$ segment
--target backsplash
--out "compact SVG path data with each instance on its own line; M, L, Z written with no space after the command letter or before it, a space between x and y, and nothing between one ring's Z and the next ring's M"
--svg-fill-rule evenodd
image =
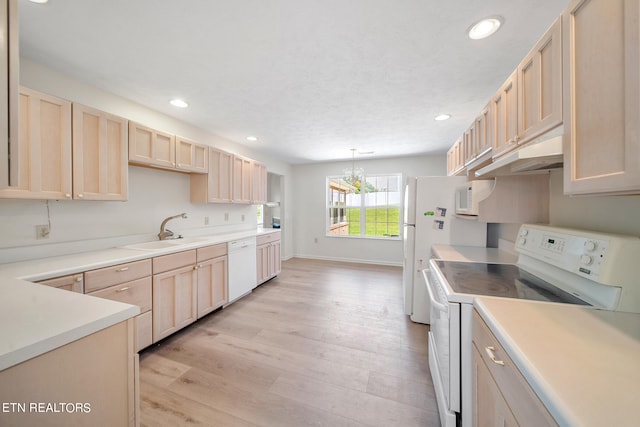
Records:
M166 217L186 212L188 219L174 219L166 225L178 235L215 234L252 229L257 225L255 206L227 204L194 204L189 201L189 175L172 172L129 166L129 200L125 202L84 201L0 200L0 263L20 261L26 259L96 250L141 241L156 239L161 222ZM51 221L51 231L48 239L36 239L36 225L48 224L48 210Z

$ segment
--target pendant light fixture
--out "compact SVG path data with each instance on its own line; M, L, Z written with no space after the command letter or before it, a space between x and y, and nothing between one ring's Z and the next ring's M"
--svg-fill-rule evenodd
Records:
M364 169L359 167L355 167L355 154L357 149L353 148L351 149L352 155L352 163L351 168L345 168L343 171L343 175L346 181L350 182L352 184L356 183L361 181L364 175Z

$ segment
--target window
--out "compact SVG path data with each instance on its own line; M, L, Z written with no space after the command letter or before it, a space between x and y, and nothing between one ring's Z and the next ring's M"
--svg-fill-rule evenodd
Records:
M378 238L399 238L400 232L402 189L402 179L401 174L391 174L389 175L373 175L355 179L350 177L334 176L327 177L327 235L336 236L367 237Z
M259 226L263 226L264 218L264 205L257 205L257 225Z

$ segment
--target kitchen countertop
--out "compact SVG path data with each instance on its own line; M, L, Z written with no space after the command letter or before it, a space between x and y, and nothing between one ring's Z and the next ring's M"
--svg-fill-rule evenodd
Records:
M640 314L607 311L567 305L483 297L478 297L474 304L480 314L556 421L561 425L581 426L626 425L637 425L640 405Z
M465 246L456 246L437 244L432 246L432 253L435 258L450 261L473 262L496 263L504 263L515 264L517 260L517 254L504 250L496 248L492 248Z
M31 283L37 281L177 252L248 237L280 231L276 229L260 229L207 236L198 236L196 240L185 238L184 244L153 250L144 250L121 247L0 265L0 369L5 369L120 322L139 314L139 307L131 305Z

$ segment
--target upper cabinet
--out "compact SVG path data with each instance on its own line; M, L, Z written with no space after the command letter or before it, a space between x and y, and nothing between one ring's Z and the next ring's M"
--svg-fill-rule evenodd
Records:
M23 87L20 91L19 106L19 161L19 185L13 185L0 191L0 197L5 198L34 199L72 199L72 164L71 103L65 100L28 89Z
M518 112L517 87L517 82L518 74L516 69L509 77L491 100L491 107L493 110L493 127L494 131L493 136L493 157L499 156L517 147L518 143L518 128L517 124Z
M464 149L463 138L457 140L447 153L447 173L449 176L454 175L459 175L465 173L464 162Z
M74 102L73 107L73 197L77 199L92 200L116 200L123 201L127 200L128 188L128 143L127 120Z
M233 165L233 155L227 152L211 147L210 146L208 165L209 169L207 175L199 174L191 175L190 191L191 193L191 202L198 203L232 203Z
M520 64L518 70L518 142L524 143L557 126L562 123L562 20L558 18Z
M251 203L254 204L265 204L267 201L267 168L265 164L253 160L252 164L252 168Z
M619 194L640 192L640 53L639 1L635 0L572 0L563 16L564 46L565 135L564 144L564 191L568 194Z
M19 57L17 0L0 0L0 82L0 140L0 189L6 188L10 185L19 186L19 172L20 162L19 155L24 151L19 148L19 126L18 121L19 99Z
M158 167L168 169L174 169L176 165L175 158L175 136L170 134L153 129L134 122L129 122L129 162L135 164Z
M236 155L233 155L233 194L232 198L234 203L250 204L252 201L251 186L252 182L251 178L252 170L252 163L251 159Z
M196 173L208 173L208 146L197 143L181 137L176 136L175 142L176 146L175 150L176 164L176 168L179 170Z

